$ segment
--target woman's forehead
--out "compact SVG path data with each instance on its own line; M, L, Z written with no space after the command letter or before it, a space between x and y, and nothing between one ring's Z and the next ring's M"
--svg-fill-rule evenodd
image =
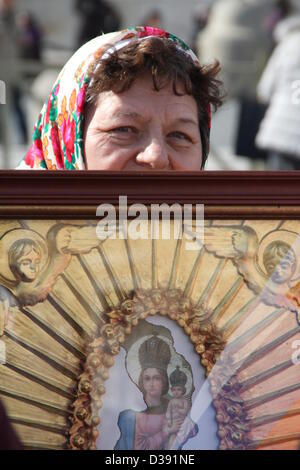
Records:
M127 117L134 118L140 115L145 117L145 113L152 108L158 112L163 111L172 115L177 112L183 117L190 118L197 116L197 104L193 96L186 94L182 86L177 88L178 94L174 93L172 83L169 83L157 92L154 88L151 76L137 78L129 89L123 92L119 93L112 91L101 92L98 97L96 108L99 113L107 111L111 117Z
M117 93L119 95L123 95L131 91L134 95L139 92L144 92L146 89L148 92L155 93L166 94L170 93L177 97L188 95L194 100L192 95L187 93L184 83L179 80L176 81L175 86L175 92L174 89L173 79L164 79L156 85L154 84L154 80L151 73L146 72L136 77L128 89ZM114 88L104 93L108 93L110 92L114 93ZM102 94L100 92L99 96Z

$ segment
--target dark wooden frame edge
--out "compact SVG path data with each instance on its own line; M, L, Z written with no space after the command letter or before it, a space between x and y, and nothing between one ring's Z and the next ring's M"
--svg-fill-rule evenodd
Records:
M264 219L268 218L293 219L300 219L300 172L213 172L209 171L184 173L180 172L146 172L46 171L32 171L0 170L0 217L5 218L31 217L36 218L90 218L96 216L96 207L103 202L117 204L119 195L126 195L129 203L138 202L147 204L154 203L200 203L205 205L205 213L207 217L224 218L253 218Z

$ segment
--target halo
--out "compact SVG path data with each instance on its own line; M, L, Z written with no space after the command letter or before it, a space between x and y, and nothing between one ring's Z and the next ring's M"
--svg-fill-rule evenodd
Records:
M297 261L300 257L300 237L298 233L292 231L286 230L274 230L263 237L260 242L259 247L257 253L257 263L258 267L262 273L266 276L268 276L264 266L263 260L263 256L264 252L268 245L274 241L282 241L288 244L292 248L295 253L297 262L296 269L294 276L291 280L292 281L296 280L300 275L300 263Z
M193 383L193 379L191 371L186 366L187 362L181 354L177 353L175 349L172 341L164 335L158 334L156 337L164 341L168 344L170 348L171 356L170 362L167 368L167 374L169 379L171 373L176 369L176 366L179 366L181 370L183 370L187 377L187 381L185 386L186 390L185 396L190 396L192 393L194 388ZM151 335L146 335L138 339L131 347L128 351L126 358L126 368L129 376L133 383L138 387L138 383L139 379L142 369L139 360L138 352L141 345L143 343L153 336L153 334L149 334Z
M16 278L12 272L9 266L8 255L10 249L14 242L24 239L29 239L36 242L39 246L42 252L41 266L41 270L43 269L47 261L48 256L48 252L47 245L45 241L41 235L36 232L32 230L26 229L13 229L6 233L0 240L0 276L10 282L16 281Z

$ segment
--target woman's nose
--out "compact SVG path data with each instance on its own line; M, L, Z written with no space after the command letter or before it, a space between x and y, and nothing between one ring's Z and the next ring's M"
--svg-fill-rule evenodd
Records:
M137 163L142 164L146 166L150 166L153 170L160 170L169 169L170 165L168 156L167 145L163 138L151 137L145 146L138 154L136 158Z

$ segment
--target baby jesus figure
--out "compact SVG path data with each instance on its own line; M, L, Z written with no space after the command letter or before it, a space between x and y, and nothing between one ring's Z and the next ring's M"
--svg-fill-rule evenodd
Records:
M171 434L170 433L166 449L171 450L176 450L181 449L183 445L187 440L187 439L196 435L198 431L198 427L188 416L191 406L190 400L185 398L186 390L185 385L187 381L187 375L177 366L170 376L171 390L173 397L169 402L166 414L166 422L165 426L166 430L170 430L173 427L180 426L178 431Z

